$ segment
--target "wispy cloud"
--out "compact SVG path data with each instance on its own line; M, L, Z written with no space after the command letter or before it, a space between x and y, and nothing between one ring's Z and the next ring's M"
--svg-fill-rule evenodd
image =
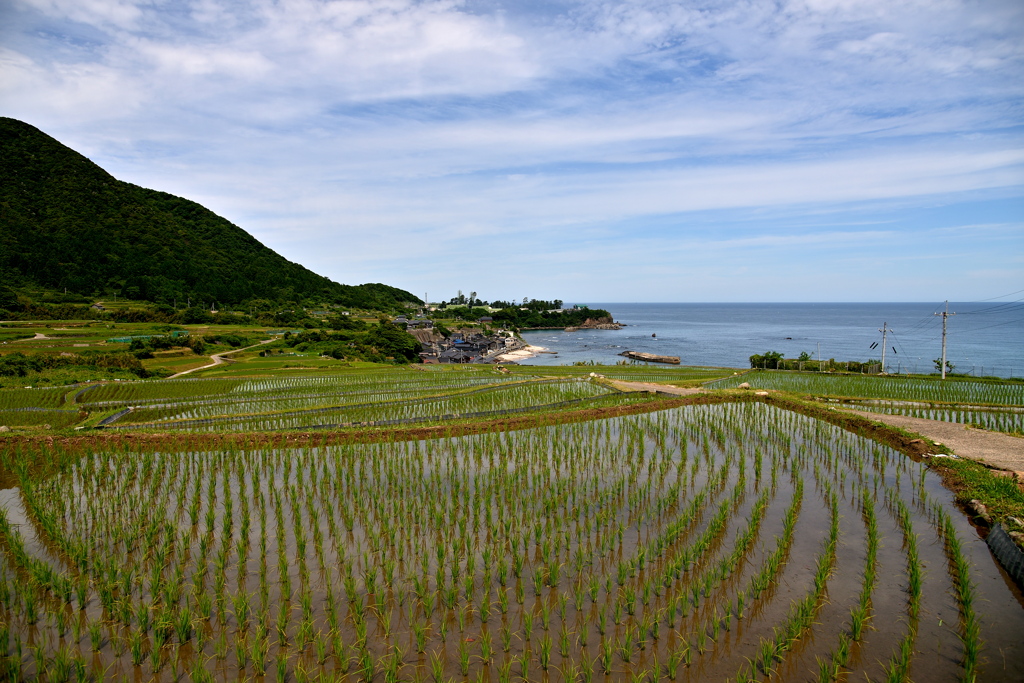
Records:
M966 225L935 210L936 203L984 213L978 222L1011 226L1004 232L979 231L966 252L977 278L943 282L951 299L983 296L1024 275L1007 242L1023 251L1024 140L1021 135L1024 8L1017 0L917 2L818 0L760 3L723 0L695 5L648 0L530 3L495 0L186 0L15 0L0 11L0 113L26 120L89 156L120 178L196 199L231 219L286 255L340 281L385 281L421 292L473 288L492 297L518 298L503 282L536 281L535 297L644 300L659 281L675 283L676 298L732 298L756 285L765 298L793 299L791 285L802 277L824 278L816 296L849 299L847 282L876 257L878 241L908 245L921 258L901 260L900 277L877 274L862 286L862 298L914 299L939 282L929 268L963 233L928 241L929 230ZM787 272L765 279L764 269L734 268L732 281L715 273L724 252ZM665 254L707 257L714 265L671 262ZM606 274L610 268L644 274L614 282ZM446 254L460 259L458 275L443 266ZM692 286L697 272L721 289Z

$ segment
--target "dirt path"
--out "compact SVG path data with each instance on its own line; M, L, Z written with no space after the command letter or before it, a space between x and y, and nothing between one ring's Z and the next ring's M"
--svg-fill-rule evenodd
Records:
M653 383L631 382L616 380L607 380L614 386L624 391L658 391L664 393L682 396L694 395L700 392L701 388L683 388L670 385Z
M226 363L223 357L232 354L254 348L260 345L270 343L274 339L262 340L256 344L246 347L223 352L211 355L210 357L213 362L206 365L182 371L171 376L167 379L174 379L191 373L197 371L212 368Z
M958 456L978 461L995 468L1024 473L1024 439L999 433L967 427L961 424L910 417L854 410L850 411L871 419L914 432L947 446Z

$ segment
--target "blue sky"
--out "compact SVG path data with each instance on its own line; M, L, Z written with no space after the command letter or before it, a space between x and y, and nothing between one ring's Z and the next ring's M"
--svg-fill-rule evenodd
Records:
M342 283L381 281L438 299L473 290L486 299L561 298L567 301L924 301L985 299L1024 288L1024 4L1016 0L957 1L813 0L767 2L425 1L8 0L0 5L0 113L29 122L97 162L119 179L193 199L231 220L283 255Z

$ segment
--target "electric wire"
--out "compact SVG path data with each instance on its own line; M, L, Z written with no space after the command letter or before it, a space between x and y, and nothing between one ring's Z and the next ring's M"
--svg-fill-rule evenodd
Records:
M978 300L974 303L980 303L1005 298L1009 296L1012 296L1016 294L1024 293L1024 289L1020 290L988 299L984 299Z
M996 312L1006 312L1006 310L1015 310L1019 308L1024 308L1024 304L1020 302L1024 302L1024 298L986 308L973 311L963 311L958 314L963 315L971 315L984 314Z

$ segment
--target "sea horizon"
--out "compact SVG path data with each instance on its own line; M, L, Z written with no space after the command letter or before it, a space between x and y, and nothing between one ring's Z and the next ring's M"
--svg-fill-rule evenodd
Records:
M608 311L614 320L625 325L622 330L525 331L522 336L531 344L554 352L523 361L525 365L555 365L582 362L613 364L624 360L619 354L627 350L680 357L681 364L742 368L749 367L749 356L775 350L792 359L805 352L815 359L843 361L882 360L883 328L886 345L885 363L887 372L925 374L935 371L933 360L942 356L942 315L947 303L923 302L589 302L575 304ZM997 303L983 302L948 302L946 359L955 366L955 371L980 376L1019 377L1024 374L1024 356L1020 340L1024 338L1024 302Z

